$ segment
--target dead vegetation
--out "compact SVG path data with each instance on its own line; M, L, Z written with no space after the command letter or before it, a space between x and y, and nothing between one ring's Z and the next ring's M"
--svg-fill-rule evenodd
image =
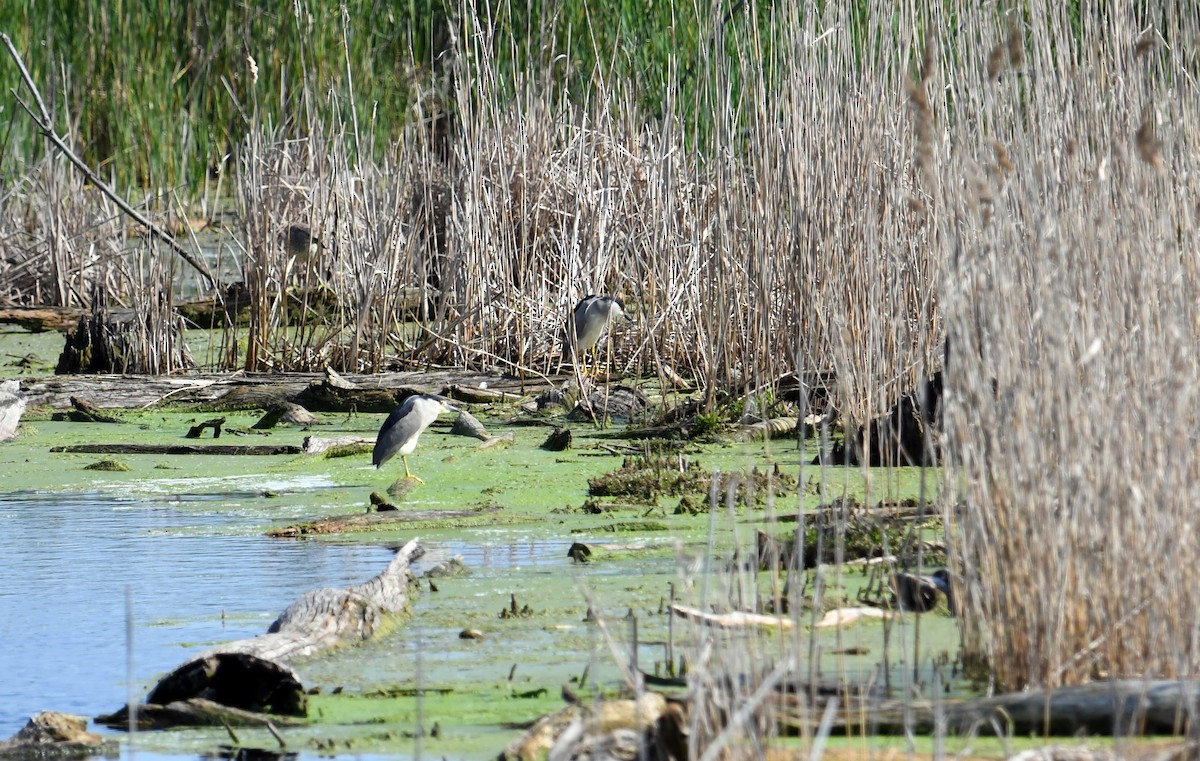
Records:
M458 128L440 154L416 127L380 164L350 158L348 126L314 124L305 143L285 142L267 124L256 124L233 166L248 321L221 326L213 364L250 370L336 369L370 372L408 364L451 364L547 376L558 357L557 337L569 307L589 292L619 293L639 316L637 327L613 332L606 355L617 369L656 375L670 398L680 375L694 380L709 404L720 387L760 387L789 373L829 372L838 409L849 428L865 427L939 367L946 371L941 450L948 486L927 501L945 511L951 567L962 581L963 639L986 683L1016 690L1120 676L1200 677L1200 563L1192 537L1200 467L1196 446L1200 281L1196 260L1200 140L1195 125L1198 19L1171 8L1130 6L1071 16L1071 5L1014 9L990 4L822 6L783 3L773 32L789 40L765 61L738 23L713 19L713 55L698 62L696 104L716 121L702 156L695 127L670 109L654 121L598 77L586 102L571 102L537 69L503 80L489 58L495 29L465 25L450 101ZM0 201L0 272L6 301L92 307L98 292L158 326L141 344L161 352L169 320L171 267L55 161L47 161ZM691 714L687 748L715 757L747 734L767 742L775 730L761 687L803 663L804 640L700 635L689 673L698 709ZM740 599L726 582L699 581L704 604ZM306 225L316 242L307 252L290 245L292 225ZM736 102L717 83L742 82Z

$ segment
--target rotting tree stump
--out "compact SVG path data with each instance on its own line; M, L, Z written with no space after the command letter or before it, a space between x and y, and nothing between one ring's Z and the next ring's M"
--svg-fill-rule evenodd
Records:
M162 678L147 697L148 713L162 720L166 714L153 708L203 700L207 710L190 715L190 724L208 717L214 725L223 722L220 706L230 709L228 720L241 724L247 720L247 713L304 716L308 707L304 687L290 664L350 644L363 642L385 631L409 608L418 586L410 564L424 553L415 539L403 546L382 573L366 582L343 589L324 588L308 592L287 608L262 636L220 644L192 658ZM119 728L128 713L128 707L97 720Z

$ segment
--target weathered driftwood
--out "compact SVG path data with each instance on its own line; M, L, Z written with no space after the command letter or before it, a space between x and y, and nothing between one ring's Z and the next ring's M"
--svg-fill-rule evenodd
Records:
M452 384L446 390L444 395L454 400L477 404L498 403L518 401L523 398L521 394L474 386L470 386L462 384Z
M415 539L401 547L385 570L367 582L344 589L320 589L307 593L285 610L263 636L218 645L202 654L199 659L219 654L246 654L281 663L307 658L339 646L369 639L385 626L389 617L404 612L411 603L416 583L410 564L422 555L423 551Z
M374 439L360 436L349 436L333 438L323 438L315 436L306 436L303 441L302 448L303 454L315 455L343 449L354 449L364 452L369 452L374 444Z
M794 622L788 617L772 616L736 611L722 614L710 613L691 607L678 604L674 604L670 607L674 614L687 619L691 621L724 629L757 628L788 629L792 628Z
M332 387L347 390L352 390L358 387L356 384L346 379L333 369L327 366L324 369L325 382Z
M424 553L415 539L401 547L385 570L370 581L344 589L320 589L309 592L290 605L262 636L220 644L191 659L162 678L147 697L146 704L167 707L153 714L164 720L181 711L186 723L229 723L229 708L257 714L304 716L307 708L306 692L290 664L348 644L365 641L382 632L409 608L418 586L410 564ZM121 712L104 717L119 725ZM217 705L216 709L207 703L195 703L197 699ZM259 723L258 717L246 719Z
M139 706L138 727L147 729L179 725L227 724L241 726L261 726L273 717L286 716L304 717L307 710L307 696L299 677L289 666L251 653L230 653L214 652L219 646L182 665L162 679L147 697L144 705ZM96 719L110 726L128 725L128 705L117 712Z
M402 387L398 389L356 387L350 390L324 381L312 383L295 397L296 401L309 409L332 412L389 413L407 397L422 392L410 387Z
M267 532L268 536L279 538L294 538L309 535L369 530L391 525L397 525L422 521L444 521L485 515L499 511L498 506L483 506L474 508L457 510L386 510L382 512L375 512L336 516L293 524Z
M249 455L256 456L301 454L301 447L293 445L202 445L168 444L163 445L126 443L115 443L111 444L77 444L52 447L50 451L59 453L116 454L201 455Z

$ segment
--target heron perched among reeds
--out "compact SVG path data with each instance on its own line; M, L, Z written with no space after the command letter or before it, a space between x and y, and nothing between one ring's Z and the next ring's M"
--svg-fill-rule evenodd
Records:
M386 419L379 431L373 451L372 463L377 469L397 454L401 455L406 477L424 484L424 481L410 472L406 456L414 451L421 433L438 418L442 412L458 410L440 396L419 394L408 397Z
M613 319L633 321L625 310L623 302L617 297L610 295L589 295L584 298L574 307L567 335L572 336L571 344L578 356L582 357L595 349ZM564 358L570 348L565 346Z
M292 278L301 279L301 273L312 273L319 276L323 274L319 260L318 251L322 242L316 237L309 226L294 224L286 227L281 235L288 257L286 268Z

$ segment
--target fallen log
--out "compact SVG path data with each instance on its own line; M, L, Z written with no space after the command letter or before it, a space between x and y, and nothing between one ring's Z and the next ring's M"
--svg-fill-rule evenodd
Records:
M10 307L0 309L0 324L16 324L33 333L52 331L65 332L74 327L85 313L83 309L74 307Z
M523 397L519 394L495 390L483 387L474 387L461 384L453 384L446 390L445 395L456 401L478 404L511 402L518 401Z
M794 433L797 427L797 419L793 417L787 418L774 418L742 426L734 433L734 438L741 441L760 441L766 439L778 439L790 436Z
M303 726L303 721L289 717L235 708L202 698L194 698L163 705L148 703L137 705L137 730L166 729L179 726L271 727L275 725L282 726ZM127 706L113 713L96 717L96 723L117 729L128 729L129 715Z
M111 444L80 444L51 447L51 453L122 454L195 455L248 455L252 456L293 455L302 453L301 447L294 445L199 445L172 444L164 445L123 443Z
M359 436L349 436L333 438L323 438L310 435L303 439L302 450L304 454L312 455L323 454L336 451L350 451L360 453L370 452L374 445L375 439Z
M183 704L183 723L229 723L229 708L256 714L305 716L308 696L290 664L345 645L365 641L386 631L410 605L419 586L410 565L424 553L415 539L402 546L384 571L367 582L344 589L320 589L308 592L287 608L262 636L217 645L192 658L162 678L146 698L147 705L176 709ZM172 717L172 710L156 711L157 718ZM105 716L119 726L120 712ZM194 703L198 699L216 704L221 710L215 710L207 703Z
M517 390L520 381L497 375L483 375L467 371L435 370L428 372L405 371L372 375L353 375L343 378L311 373L192 373L168 376L102 374L98 375L48 376L26 380L22 383L30 408L62 409L70 406L69 396L82 395L97 402L104 409L145 409L168 403L197 406L202 410L225 412L234 409L264 409L281 400L299 403L311 412L349 411L351 398L335 399L337 410L304 401L305 391L316 381L332 388L349 385L384 393L391 399L377 412L390 412L395 406L395 399L414 393L438 394L452 384L475 385L486 383L493 389ZM369 410L360 405L353 408L360 413Z

